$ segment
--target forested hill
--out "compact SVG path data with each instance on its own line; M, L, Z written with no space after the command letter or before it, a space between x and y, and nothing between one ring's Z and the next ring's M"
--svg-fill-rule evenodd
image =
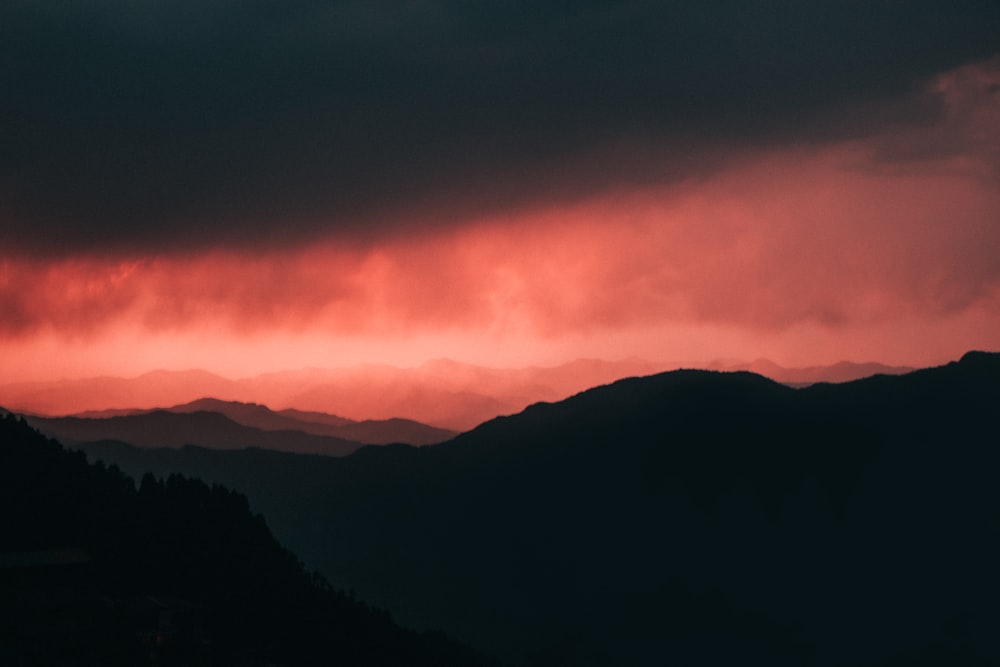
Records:
M88 445L88 453L135 471L182 472L239 488L269 521L279 538L338 585L388 609L405 625L427 624L516 664L629 665L997 665L1000 655L996 637L1000 591L1000 500L997 407L1000 403L1000 354L970 353L957 362L904 375L793 389L750 373L680 371L621 381L489 422L440 446L366 448L342 459L260 451L136 450L114 443Z
M0 418L0 656L0 664L139 665L147 664L416 665L474 665L486 662L468 650L436 633L418 634L399 627L385 614L328 587L322 579L306 572L294 556L278 544L261 517L250 512L244 495L175 475L162 482L147 474L138 486L116 468L88 464L82 453L66 451L61 445L40 435L17 417L6 415Z

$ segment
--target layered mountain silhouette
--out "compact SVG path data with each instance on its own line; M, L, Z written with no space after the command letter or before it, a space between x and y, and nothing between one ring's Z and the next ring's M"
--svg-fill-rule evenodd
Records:
M462 432L497 416L516 413L535 402L561 400L587 388L626 377L647 375L682 366L678 364L630 359L619 361L582 359L558 366L509 369L488 368L446 360L432 361L415 368L369 365L336 369L309 369L271 373L232 381L203 371L153 372L131 379L101 378L53 382L0 385L0 404L24 412L52 416L82 413L88 411L151 409L186 403L208 395L225 401L256 402L276 408L333 413L353 421L407 419ZM718 370L751 370L781 382L800 384L850 380L878 373L899 373L913 369L872 364L853 364L846 362L827 367L787 369L764 359L750 363L714 362L707 367Z
M843 361L827 366L811 366L799 368L785 368L768 359L758 359L751 362L737 362L733 363L721 362L706 365L706 369L726 371L749 371L785 384L806 385L823 382L832 383L840 383L877 375L896 375L912 372L915 368L904 366L891 366L874 362L862 363Z
M969 353L959 362L905 374L796 389L748 372L679 371L621 381L490 421L439 446L365 448L341 459L253 450L228 452L196 448L141 450L110 442L86 445L89 456L116 463L134 474L179 472L242 490L283 541L338 587L350 588L413 627L438 627L513 664L646 665L885 665L998 664L1000 529L996 408L1000 403L1000 354Z
M54 435L77 440L70 434L74 428L87 428L101 437L86 439L130 439L117 437L113 434L120 429L121 417L132 417L159 412L178 414L217 413L238 424L263 431L299 432L367 444L383 444L398 443L420 445L442 442L455 436L457 432L436 428L408 419L367 420L359 422L327 413L292 410L273 411L263 405L207 398L203 398L185 404L153 410L131 409L112 409L101 411L90 411L74 415L78 420L40 419L33 422L44 431L51 431ZM183 419L177 419L175 429L190 434L182 437L195 437L180 444L209 444L196 438L199 432L196 423L187 428ZM272 449L324 453L314 449L296 449L253 444ZM258 435L256 439L273 442L277 439ZM87 420L86 427L81 426L80 418Z
M102 377L55 381L11 383L0 386L0 405L18 412L46 415L65 415L91 410L101 410L111 408L151 408L180 404L208 395L236 401L249 401L254 399L238 382L201 370L173 371L158 370L134 378Z
M264 430L239 424L220 413L203 411L187 413L176 413L165 410L157 410L139 414L102 418L64 417L60 418L28 417L29 423L44 433L68 444L75 444L103 440L121 441L140 447L181 447L187 445L199 445L215 449L240 449L252 447L281 451L343 456L363 447L362 443L334 437L314 435L296 430Z
M482 665L490 662L437 633L416 633L399 627L385 614L333 589L317 575L308 573L291 553L281 548L259 516L250 513L246 498L225 488L175 476L160 481L146 475L138 486L117 469L88 464L82 454L70 452L11 415L3 415L0 423L0 664L19 665L280 665Z

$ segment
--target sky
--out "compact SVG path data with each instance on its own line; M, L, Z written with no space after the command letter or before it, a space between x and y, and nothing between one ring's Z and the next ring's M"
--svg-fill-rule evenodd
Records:
M747 1L694 3L527 0L484 1L128 0L42 2L8 0L0 5L0 368L7 381L138 373L158 368L203 368L235 378L278 369L382 363L410 366L441 357L495 366L554 364L580 357L697 361L767 357L790 367L850 360L926 366L957 358L968 349L1000 349L1000 4L992 1L906 2Z

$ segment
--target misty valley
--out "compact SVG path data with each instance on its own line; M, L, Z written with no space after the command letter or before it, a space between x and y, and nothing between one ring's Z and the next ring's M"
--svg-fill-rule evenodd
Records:
M787 374L783 383L746 370L678 370L603 377L576 394L569 382L477 376L482 392L474 405L517 406L517 411L463 429L463 418L439 420L407 414L362 420L313 408L272 410L232 385L217 397L53 415L8 404L0 423L0 664L25 665L789 665L995 665L1000 663L1000 500L997 407L1000 403L1000 353L970 352L956 362L921 370L878 368L830 383ZM469 405L469 388L450 393ZM540 393L554 399L518 405Z

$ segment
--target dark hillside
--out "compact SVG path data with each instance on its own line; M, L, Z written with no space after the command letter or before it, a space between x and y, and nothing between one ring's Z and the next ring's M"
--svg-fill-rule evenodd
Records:
M1000 490L996 406L1000 404L1000 354L969 353L960 362L899 376L878 376L849 383L793 389L749 373L682 371L625 380L489 422L440 446L365 448L341 460L257 451L215 452L193 448L141 452L110 443L87 450L135 470L184 471L238 487L306 562L414 626L440 627L515 664L983 665L1000 663L995 599L1000 599Z
M470 652L436 634L419 634L397 627L387 615L333 590L322 580L306 572L296 558L277 543L259 515L250 514L246 497L226 489L174 475L162 482L145 475L139 487L116 468L88 464L83 454L68 451L11 415L0 418L0 653L0 664L135 665L221 665L238 664L329 665L470 665L483 663Z

